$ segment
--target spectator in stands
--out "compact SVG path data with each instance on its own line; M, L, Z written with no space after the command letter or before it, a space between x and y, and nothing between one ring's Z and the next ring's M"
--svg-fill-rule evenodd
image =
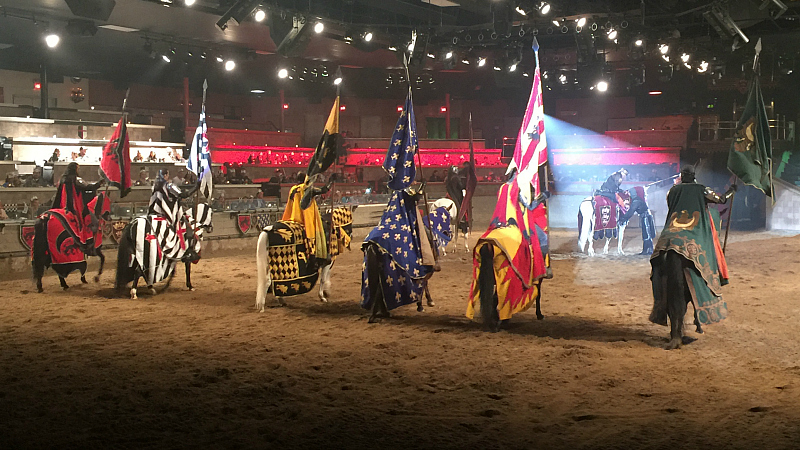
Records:
M225 210L225 195L224 191L220 190L220 194L217 197L212 203L212 209L215 211L220 211Z
M34 196L30 199L30 203L27 209L26 218L31 219L35 219L41 213L40 211L42 208L39 201L38 196Z
M9 217L6 212L4 206L2 202L0 202L0 220L9 220Z
M60 157L60 150L57 148L55 148L52 155L48 161L51 162L55 162L59 161Z
M21 187L22 185L18 174L15 170L11 172L7 173L5 181L2 187Z
M143 168L139 171L139 177L134 184L136 185L134 186L148 186L150 185L149 174L147 169Z
M196 176L193 172L189 171L182 171L185 172L183 176L182 184L187 185L191 185L195 184Z
M136 155L133 159L133 162L143 162L143 157L140 151L137 150L137 154Z
M78 158L79 161L84 161L87 159L86 154L86 150L83 146L79 147Z
M151 150L151 151L147 159L147 162L157 162L157 156L154 150Z
M238 181L242 184L252 184L252 181L248 176L245 169L241 169L240 176L240 181Z
M434 170L431 174L428 181L431 182L439 182L443 181L443 180L438 171L439 170Z
M178 162L183 160L182 155L178 153L177 149L173 149L171 156L172 156L173 161Z
M255 208L266 208L266 203L264 199L264 193L260 190L256 195L256 197L254 203Z
M33 171L31 177L26 180L23 187L43 187L49 185L42 176L42 166L36 166Z

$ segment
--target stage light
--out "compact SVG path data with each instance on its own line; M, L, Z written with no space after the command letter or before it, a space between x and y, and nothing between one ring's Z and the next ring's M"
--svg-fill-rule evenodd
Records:
M171 60L166 54L162 54L161 56L163 60L164 61L168 63L172 62L171 61Z
M664 61L666 62L670 62L670 56L665 54L661 56Z
M550 4L546 2L542 2L541 7L540 5L539 11L541 15L546 15L550 12L551 8L551 6Z
M266 17L266 12L262 9L257 9L254 15L254 20L257 22L262 22Z
M477 61L477 63L478 67L482 67L485 66L486 62L486 58L484 57L479 57Z
M610 40L615 40L618 34L618 33L615 29L611 28L608 32L607 34L607 38Z
M682 53L681 57L680 57L682 62L686 63L689 61L690 57L690 55L686 53Z
M440 108L440 112L442 113L446 113L447 111L447 107L445 106L441 106Z
M225 70L227 71L233 71L236 65L234 61L233 60L229 60L225 62Z
M496 64L493 67L494 70L496 71L500 71L502 70L500 66Z
M284 68L278 71L278 77L282 79L284 79L288 77L288 70Z
M523 72L522 76L523 75L525 77L529 77L529 73L527 72Z
M397 47L395 46L390 46L389 45L388 50L393 51L397 51Z
M216 60L218 63L222 63L224 61L222 57L217 55Z
M605 81L601 81L597 83L596 87L599 92L606 92L608 89L608 83Z
M284 103L282 106L282 107L284 110L288 110L289 109L289 105L288 103Z
M519 6L518 5L515 9L516 12L523 16L527 16L527 13Z
M373 37L373 33L371 32L366 32L363 37L364 41L369 42L371 41Z
M586 22L587 19L584 17L580 17L582 18L577 19L577 26L582 28L583 27L585 26Z
M518 64L514 63L510 65L508 70L510 71L508 72L512 72L516 71L517 67L517 65Z
M323 32L324 30L324 24L321 22L317 22L314 27L314 31L318 34Z
M662 94L662 91L651 91L650 90L649 95L653 96L657 96Z
M252 89L250 92L254 94L262 94L266 92L262 89Z
M201 60L202 59L206 59L207 58L207 54L204 52L203 51L200 55Z
M191 6L195 4L196 0L184 0L185 5L187 6Z
M664 43L663 43L659 45L659 50L662 55L666 55L669 51L669 45Z
M402 105L398 105L396 109L398 113L399 112L403 112L403 107Z
M563 85L565 85L566 84L568 80L566 75L562 73L563 74L560 74L558 78L560 83Z
M60 41L60 37L56 34L49 34L45 37L45 41L48 47L50 48L54 48L58 45Z
M343 79L342 78L341 76L334 78L333 84L338 86L339 85L341 84Z
M462 63L466 65L470 65L470 60L467 58L463 58L461 61Z
M427 53L427 56L432 59L435 59L435 54L431 53Z
M453 57L453 53L452 51L448 51L445 55L445 59L451 59Z

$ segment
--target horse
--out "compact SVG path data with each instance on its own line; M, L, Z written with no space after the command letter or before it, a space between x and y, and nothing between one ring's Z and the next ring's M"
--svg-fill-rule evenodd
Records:
M182 214L174 225L170 225L167 219L156 215L140 216L134 219L123 229L119 244L115 288L119 291L131 282L130 299L137 299L138 278L144 278L151 295L158 293L153 286L160 281L167 280L162 292L168 288L174 275L174 271L178 262L183 262L185 266L186 286L189 290L194 290L191 280L191 264L198 262L200 258L202 237L205 230L212 231L212 209L206 202L197 205L197 221L192 211L180 209Z
M455 217L456 219L458 210L457 205L454 201L447 197L443 197L433 202L432 206L432 210L436 210L439 208L443 208L448 212L451 226ZM459 230L451 231L452 236L460 230L463 234L465 250L466 252L470 251L469 243L468 239L469 239L470 230L466 220L462 220L459 224ZM443 257L446 255L446 247L449 242L449 239L443 246L441 241L437 239L437 244ZM457 250L457 246L453 247Z
M298 222L281 220L264 228L259 235L256 251L257 275L258 279L256 301L256 310L264 313L267 293L271 289L280 306L285 306L284 296L300 295L309 292L319 280L318 296L321 302L327 303L330 295L330 273L336 258L340 253L349 248L352 234L352 210L346 207L338 207L322 216L323 228L329 244L328 260L320 260L315 256L314 241L306 238L304 225Z
M578 249L582 254L585 247L589 256L595 256L593 245L594 240L605 238L605 244L603 250L604 255L608 254L608 250L611 239L618 238L617 249L619 255L624 255L623 246L624 233L627 225L620 220L621 215L630 208L631 196L627 190L617 194L617 200L616 204L606 197L598 195L585 198L580 204L578 216L578 226L579 232ZM603 226L603 229L595 230L597 225ZM599 210L600 215L598 218L596 210Z
M684 320L687 310L687 304L692 302L694 310L694 323L698 334L704 333L699 320L697 310L692 301L692 294L686 279L686 270L697 270L691 262L673 250L668 250L665 255L664 270L661 276L661 285L665 291L665 297L667 301L667 313L670 324L670 340L664 348L668 350L677 349L683 345L683 332Z
M78 270L81 275L81 282L87 284L85 276L87 268L86 256L96 256L100 258L100 265L98 273L94 279L96 283L103 272L105 257L102 251L102 231L104 222L110 220L110 202L105 193L98 193L87 205L89 213L83 217L78 217L73 213L64 209L51 209L40 215L34 226L34 236L31 252L32 272L39 293L43 293L42 278L46 267L52 267L58 276L62 289L69 289L65 278L73 271Z

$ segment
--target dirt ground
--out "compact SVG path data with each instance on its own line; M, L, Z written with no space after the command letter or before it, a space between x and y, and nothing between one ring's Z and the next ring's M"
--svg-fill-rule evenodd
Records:
M652 304L647 256L589 258L573 254L572 232L554 233L554 278L543 287L543 321L537 321L533 310L515 316L508 330L491 335L464 317L472 261L464 252L447 255L430 286L437 305L420 314L411 306L395 310L393 319L372 326L359 306L361 253L357 247L337 261L333 275L332 303L322 305L313 294L288 299L288 307L269 307L265 313L255 313L254 254L207 259L194 267L195 292L181 289L182 273L167 293L133 300L111 296L113 269L97 284L82 286L74 273L69 279L73 287L62 293L52 272L45 280L45 294L36 294L30 280L1 282L0 298L0 448L473 448L645 448L797 448L800 443L800 366L797 330L800 314L795 285L800 269L800 237L783 237L764 233L735 235L727 250L732 283L724 290L731 316L724 323L706 327L706 333L679 351L662 350L669 330L646 321ZM642 240L630 232L629 251L639 251Z

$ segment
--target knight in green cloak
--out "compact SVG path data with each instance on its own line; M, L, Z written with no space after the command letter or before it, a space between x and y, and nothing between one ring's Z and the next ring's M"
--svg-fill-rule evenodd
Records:
M701 324L709 324L723 321L727 315L727 307L721 296L721 287L728 283L727 267L719 240L720 216L717 208L708 208L709 204L723 204L729 200L738 187L734 184L722 197L696 181L694 166L685 166L681 172L681 182L671 188L667 196L668 212L666 222L650 260L652 268L651 278L654 298L654 304L649 320L654 323L666 326L668 316L672 325L670 348L680 347L683 332L682 328L687 302L692 301L695 311L695 322L698 332L702 333ZM677 260L669 251L681 257L676 267L668 263Z

